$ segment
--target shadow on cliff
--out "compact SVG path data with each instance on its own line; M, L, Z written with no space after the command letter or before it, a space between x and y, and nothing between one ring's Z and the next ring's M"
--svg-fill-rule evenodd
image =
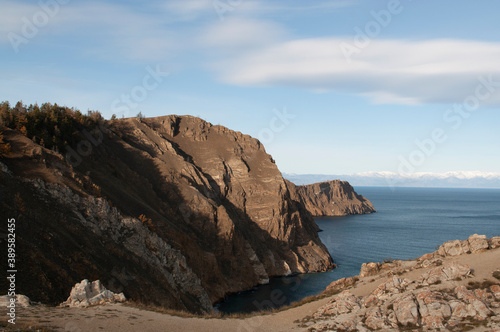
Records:
M151 146L137 140L132 134L134 127L122 122L118 131L120 136L105 137L103 142L92 155L87 158L77 170L88 175L101 189L102 195L126 215L137 217L144 215L152 220L152 229L161 237L185 256L189 265L202 281L202 285L214 303L228 294L248 289L258 284L260 280L245 250L245 241L248 242L266 268L270 277L284 272L278 270L269 257L269 250L274 254L276 260L285 260L290 264L291 260L288 253L290 249L289 243L273 238L270 234L260 228L243 210L232 203L222 194L216 182L193 163L193 158L183 151L175 142L169 141L186 163L193 165L208 181L208 186L195 183L187 177L183 179L175 178L178 174L169 179L169 170L156 160L156 152ZM197 207L193 208L189 197L185 198L180 187L190 184L213 203L214 210L203 213ZM215 212L219 205L224 206L235 227L233 238L220 237ZM305 244L298 239L291 239L292 246Z
M265 267L270 277L282 273L268 254L271 250L275 260L284 260L291 264L290 249L304 244L299 234L294 233L289 243L273 238L249 217L247 213L228 200L221 192L214 179L193 164L193 158L184 152L175 142L171 142L177 153L188 163L194 166L208 181L208 185L198 185L185 176L182 180L177 172L171 173L156 160L155 151L151 146L136 140L132 133L135 128L122 121L117 129L103 135L103 141L72 171L62 171L63 183L80 193L101 196L124 215L137 218L142 215L151 221L148 227L185 256L188 264L201 280L213 303L219 301L229 294L248 289L258 284L259 278L246 251L245 242L248 242ZM26 294L34 300L52 304L56 304L66 300L73 285L85 278L92 280L100 279L106 287L115 292L124 292L127 297L146 304L160 305L173 309L199 312L196 302L189 294L178 294L167 283L161 273L147 265L134 253L105 237L100 237L84 227L78 220L73 211L59 204L54 197L37 197L37 192L27 183L17 178L10 178L2 174L0 189L2 197L2 217L18 216L19 271L30 271L19 276L18 292ZM49 155L38 157L24 155L4 162L20 176L31 178L41 177L48 182L54 182L54 175L61 168L54 166L58 159ZM192 185L213 204L214 211L200 212L199 207L194 208L188 197L184 197L181 186ZM220 235L215 212L220 205L224 206L234 225L234 234L229 238ZM295 227L296 219L289 227ZM3 279L0 286L6 286Z

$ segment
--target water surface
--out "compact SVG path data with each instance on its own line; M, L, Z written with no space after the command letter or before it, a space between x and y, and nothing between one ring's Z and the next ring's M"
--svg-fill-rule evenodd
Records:
M330 252L338 268L328 272L271 279L270 284L260 286L248 291L230 296L224 303L219 304L216 308L224 312L248 312L286 305L310 295L319 294L332 281L345 277L358 275L362 263L387 259L406 259L415 258L432 251L443 242L456 239L465 239L473 233L484 234L489 237L500 236L500 190L496 189L390 188L378 187L355 187L356 191L369 199L375 206L377 213L366 215L316 218L316 222L323 231L318 234Z

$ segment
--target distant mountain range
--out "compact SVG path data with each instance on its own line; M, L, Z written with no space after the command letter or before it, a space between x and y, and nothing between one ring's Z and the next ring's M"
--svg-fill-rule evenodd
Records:
M308 184L338 179L347 181L354 186L381 186L388 187L392 186L399 187L439 187L462 188L500 188L500 173L472 171L454 171L450 172L442 173L421 172L409 174L401 174L393 172L368 172L340 175L308 174L291 174L283 173L284 177L298 185Z

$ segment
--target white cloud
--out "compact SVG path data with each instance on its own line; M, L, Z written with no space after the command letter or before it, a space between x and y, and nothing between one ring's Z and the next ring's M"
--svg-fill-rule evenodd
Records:
M379 103L414 104L419 103L462 102L464 98L474 93L480 77L488 77L493 75L495 81L500 83L500 69L497 62L500 57L500 43L445 39L425 41L383 40L372 40L369 45L352 55L351 62L347 60L340 46L346 43L355 44L348 38L313 38L287 41L277 41L271 45L267 44L225 59L214 66L221 79L228 83L247 86L289 86L314 90L342 91L366 96ZM496 93L488 102L493 103L500 103L500 93Z

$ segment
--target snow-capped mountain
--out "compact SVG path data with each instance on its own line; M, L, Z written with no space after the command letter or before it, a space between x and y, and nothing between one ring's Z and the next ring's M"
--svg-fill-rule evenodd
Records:
M344 180L349 182L354 186L381 186L412 187L450 187L473 188L500 188L500 173L473 171L454 171L443 173L421 172L406 174L401 174L393 172L381 171L383 172L367 172L350 174L338 175L308 174L283 174L285 178L299 185L338 179Z

